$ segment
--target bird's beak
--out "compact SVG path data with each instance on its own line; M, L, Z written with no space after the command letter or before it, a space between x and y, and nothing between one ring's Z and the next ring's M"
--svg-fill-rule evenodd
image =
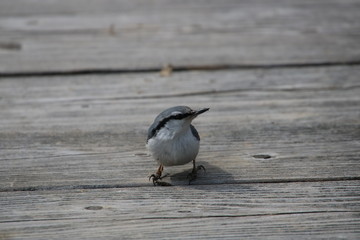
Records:
M209 110L211 108L205 108L195 111L195 114L193 115L197 116Z

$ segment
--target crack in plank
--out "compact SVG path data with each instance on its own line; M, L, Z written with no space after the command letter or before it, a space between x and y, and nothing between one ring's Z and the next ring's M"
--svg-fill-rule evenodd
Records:
M316 214L347 213L360 213L360 211L356 211L333 210L329 211L306 211L284 212L267 213L253 214L247 214L241 215L237 214L233 215L208 215L194 216L164 217L163 216L159 217L147 217L128 219L121 219L122 222L130 221L153 220L168 220L191 219L199 219L222 218L237 218L260 217L282 216L291 215L299 215ZM53 221L76 220L85 220L88 218L42 218L40 219L28 219L16 220L0 221L0 223L17 223L30 222Z

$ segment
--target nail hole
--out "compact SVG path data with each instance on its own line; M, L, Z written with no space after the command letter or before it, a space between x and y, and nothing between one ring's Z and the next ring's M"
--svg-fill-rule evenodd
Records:
M260 159L269 159L272 157L270 155L266 154L257 154L252 156L255 158Z
M89 206L84 208L87 210L100 210L104 208L101 206Z
M136 153L133 155L138 156L146 156L146 157L150 155L146 153Z
M12 50L21 50L22 46L20 43L16 42L0 42L0 47L1 49Z

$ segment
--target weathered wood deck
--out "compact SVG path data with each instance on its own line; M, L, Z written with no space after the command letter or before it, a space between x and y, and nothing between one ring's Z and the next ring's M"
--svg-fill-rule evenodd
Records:
M55 1L1 0L0 5L0 239L245 239L360 239L360 0L277 1L273 0L239 1L211 1L121 0L88 1L82 0ZM208 169L191 185L187 185L186 177L192 165L164 169L172 175L166 180L174 185L170 187L154 187L147 177L156 170L156 164L145 150L146 130L160 110L175 105L212 108L194 122L202 138L198 161ZM170 63L174 70L169 76L159 76L160 68Z

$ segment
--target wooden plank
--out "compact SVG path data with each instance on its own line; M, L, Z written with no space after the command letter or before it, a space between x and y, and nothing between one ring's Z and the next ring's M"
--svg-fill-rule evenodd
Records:
M142 0L108 0L99 2L94 0L61 0L53 1L1 0L0 5L0 73L52 72L79 71L157 69L166 64L171 64L177 67L222 66L297 64L316 64L360 62L360 20L358 0L327 0L290 2L285 0L259 0L250 2L233 0L217 1L178 1L154 0L150 2Z
M92 188L120 186L138 186L151 185L146 178L156 169L156 165L144 148L147 128L158 112L167 107L182 104L198 107L210 107L211 111L194 121L203 139L198 161L206 166L208 173L200 175L195 184L286 181L324 179L359 178L360 167L359 162L359 111L360 99L358 79L360 67L343 67L296 69L277 69L237 71L191 72L175 73L168 78L161 78L154 74L104 75L88 75L73 77L16 78L3 78L0 82L1 105L0 126L0 188L4 190L65 188ZM173 175L167 180L177 185L187 184L186 177L191 165L165 169ZM271 158L255 158L260 154L268 154Z
M205 186L145 187L111 189L59 191L12 192L0 192L1 209L0 222L0 236L4 239L105 239L220 239L248 238L275 239L309 239L326 238L357 239L360 233L359 211L360 207L359 195L360 181L342 181L338 182L321 182L266 184L238 184Z

